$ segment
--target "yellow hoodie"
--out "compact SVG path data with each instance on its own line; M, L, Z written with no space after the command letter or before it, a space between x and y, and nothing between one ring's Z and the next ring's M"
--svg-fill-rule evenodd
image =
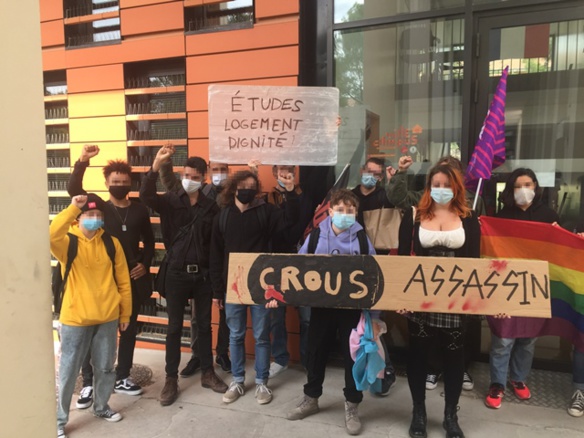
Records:
M76 221L81 211L78 207L71 205L55 217L50 225L50 242L51 252L62 265L62 276L66 266L69 241L68 231L78 237L78 251L73 263L68 277L61 309L60 320L63 324L75 326L87 326L101 324L119 319L120 323L129 322L132 310L131 284L128 267L122 247L118 239L112 236L115 249L115 281L111 260L101 237L104 231L100 228L91 239L86 238L80 229Z

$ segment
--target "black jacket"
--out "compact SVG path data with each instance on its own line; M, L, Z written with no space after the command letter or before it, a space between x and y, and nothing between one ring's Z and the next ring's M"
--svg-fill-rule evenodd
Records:
M419 234L420 222L413 223L413 208L405 209L404 216L401 223L399 233L399 242L398 255L410 255L412 248L412 240L413 242L413 251L418 256L428 256L428 248L423 248L420 243ZM462 223L465 233L465 242L462 247L454 250L455 257L480 258L480 226L476 214L473 210L470 217L462 218Z
M554 210L547 206L540 200L533 202L531 206L525 210L525 211L515 205L501 209L496 215L498 218L538 222L549 223L559 222L559 215Z
M213 225L211 252L210 273L213 289L214 298L223 300L226 290L229 254L233 252L254 253L270 252L270 241L276 233L292 226L298 221L299 211L299 198L295 192L288 192L283 208L279 208L262 200L253 201L252 206L243 212L234 204L223 207L229 211L225 225L225 234L220 228L220 212L215 218ZM258 213L257 209L265 209L262 214ZM266 224L261 224L263 216Z
M106 203L107 208L104 212L104 228L106 232L119 239L123 249L130 269L134 268L137 263L142 263L148 271L151 265L154 254L155 242L150 220L150 215L148 210L142 203L131 201L129 210L123 209L118 209L110 202ZM83 176L90 162L83 162L77 161L69 180L67 189L70 196L75 196L81 194L87 194L83 187ZM127 226L127 230L123 231L122 227L124 219ZM140 249L140 240L144 245Z
M196 204L191 207L189 195L182 188L176 192L169 192L159 195L156 191L156 182L158 178L158 172L153 172L151 168L143 178L140 190L140 198L145 204L159 213L161 220L161 228L166 251L174 250L168 260L170 265L181 268L185 261L178 258L182 255L176 249L185 246L185 239L190 238L189 234L184 234L173 244L175 237L182 227L190 223L197 212L200 216L194 224L193 233L193 240L196 250L198 264L204 268L209 268L210 243L213 219L219 210L217 204L200 193Z

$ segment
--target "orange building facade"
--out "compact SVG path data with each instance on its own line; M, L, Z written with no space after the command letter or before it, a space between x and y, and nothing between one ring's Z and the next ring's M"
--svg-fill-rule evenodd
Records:
M229 2L213 0L40 0L50 215L58 213L70 202L66 190L70 172L84 144L97 144L101 153L92 160L85 175L84 188L108 198L101 169L109 159L125 159L133 166L133 190L129 197L136 197L142 174L147 171L159 147L170 140L176 147L175 164L177 173L188 156L200 156L208 160L208 132L207 87L214 83L293 86L298 84L299 64L299 0L238 0ZM139 320L142 324L138 345L163 348L165 323L164 300L155 293L149 306L145 306ZM295 312L288 312L290 334L289 340L292 359L298 360L298 324ZM152 223L157 240L153 274L164 253L158 217L153 212ZM260 172L267 188L271 186L271 170L266 168ZM253 339L248 335L248 351L252 352ZM188 333L189 321L185 318L185 337ZM219 319L214 309L214 324Z

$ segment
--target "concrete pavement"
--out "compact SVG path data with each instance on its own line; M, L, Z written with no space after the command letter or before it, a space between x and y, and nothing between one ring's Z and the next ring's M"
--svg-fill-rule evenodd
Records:
M179 379L180 397L172 406L163 407L156 401L164 383L164 351L137 349L134 362L148 367L153 371L152 384L147 386L142 396L135 397L119 394L113 394L109 404L125 417L121 422L112 423L93 417L91 409L79 410L74 408L75 393L67 433L70 438L108 437L149 438L173 437L246 438L258 437L283 438L293 437L310 438L340 437L347 436L344 428L343 371L336 367L328 367L324 392L319 402L321 413L293 423L285 419L285 413L301 399L305 375L299 367L291 368L270 381L269 387L275 392L271 404L261 406L254 400L253 361L247 360L247 393L237 401L229 405L222 403L221 395L200 387L200 371L193 377ZM459 423L468 438L548 438L558 436L565 438L584 438L584 417L571 418L564 409L552 409L506 402L498 411L486 409L479 387L477 391L463 392L460 404ZM366 393L359 410L363 426L362 437L407 437L411 411L411 399L406 378L399 377L388 398L379 398ZM441 424L443 414L442 382L436 390L427 392L428 438L445 437ZM216 368L219 375L229 384L230 377ZM186 364L189 356L183 355L182 367Z

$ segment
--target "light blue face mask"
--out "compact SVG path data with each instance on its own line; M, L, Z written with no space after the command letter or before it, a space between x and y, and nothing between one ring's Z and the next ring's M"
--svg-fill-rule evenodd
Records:
M104 223L103 219L99 218L83 218L81 222L84 228L85 228L90 231L95 231L102 227Z
M286 188L285 184L281 181L278 179L277 181L278 185L282 188Z
M372 188L376 186L377 182L377 180L373 175L368 173L364 173L361 179L361 183L364 187L368 188Z
M453 193L452 189L448 188L435 188L433 187L430 194L433 200L437 203L443 205L448 204L453 198Z
M355 214L351 214L337 213L335 212L332 217L332 221L333 225L337 227L338 229L343 230L350 228L356 221Z

